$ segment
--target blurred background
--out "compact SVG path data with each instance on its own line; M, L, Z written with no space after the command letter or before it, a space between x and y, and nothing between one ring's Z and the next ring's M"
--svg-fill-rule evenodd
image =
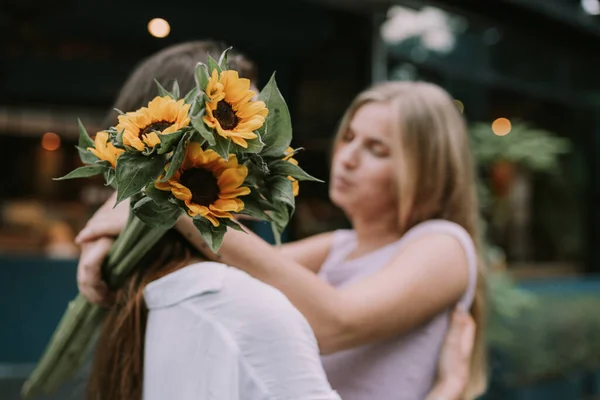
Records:
M78 250L72 239L110 193L100 179L52 181L77 167L77 117L93 132L99 129L122 84L139 60L169 45L193 39L224 40L259 64L259 88L275 69L279 86L291 109L295 146L307 149L296 157L308 173L327 180L330 143L339 118L354 96L371 83L387 79L432 81L448 89L468 121L480 180L479 190L490 275L490 314L487 329L492 384L484 399L600 399L600 252L597 248L600 226L600 0L286 0L268 0L215 2L180 0L176 2L91 0L1 0L0 11L0 169L3 173L0 188L0 399L13 400L43 350L68 301L76 294L75 270ZM284 237L289 240L348 226L344 216L329 203L326 184L301 184L296 213ZM74 382L49 399L79 399L83 382ZM271 242L270 228L258 223L252 228Z

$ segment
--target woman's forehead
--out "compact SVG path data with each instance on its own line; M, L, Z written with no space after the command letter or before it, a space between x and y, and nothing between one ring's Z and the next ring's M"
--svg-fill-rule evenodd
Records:
M350 129L357 135L366 135L371 137L386 138L390 136L390 108L388 104L379 102L369 102L358 108L353 117L350 123Z

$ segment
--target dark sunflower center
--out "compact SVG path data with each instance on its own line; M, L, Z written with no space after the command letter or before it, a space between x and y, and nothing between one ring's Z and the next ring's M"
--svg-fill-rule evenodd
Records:
M174 123L166 121L162 120L164 121L158 121L151 124L144 128L145 129L140 130L139 135L138 135L140 139L144 136L143 135L147 134L153 131L157 131L161 132L169 127Z
M192 194L192 202L199 205L208 206L213 203L218 199L219 189L216 178L213 176L212 172L202 168L193 168L183 172L180 178L180 183L188 188Z
M238 119L231 105L225 101L221 99L218 103L215 111L214 112L216 118L219 122L222 128L227 130L231 130L235 128L238 123Z

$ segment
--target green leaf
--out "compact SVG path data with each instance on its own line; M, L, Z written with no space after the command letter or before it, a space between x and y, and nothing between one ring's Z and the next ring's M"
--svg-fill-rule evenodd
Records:
M105 182L105 186L109 186L113 188L114 189L116 189L115 178L115 170L112 168L110 168L104 172Z
M89 147L95 147L94 141L92 139L88 134L83 124L80 119L77 119L78 123L79 133L79 138L78 147L83 149L87 149Z
M275 207L277 209L271 212L270 213L273 222L271 224L273 234L277 245L281 244L281 236L283 232L287 226L292 215L294 209L289 207L285 203L281 203Z
M113 109L120 115L126 115L126 113L119 109L115 108Z
M280 157L290 145L292 138L292 127L290 114L286 103L277 86L275 79L275 74L274 72L268 83L258 95L258 100L262 100L267 106L269 113L262 127L257 130L265 145L262 155L266 157Z
M291 163L291 162L283 160L277 160L268 164L270 172L274 174L286 176L291 176L299 181L313 181L322 183L325 182L308 174L300 167Z
M234 147L236 148L238 153L248 153L255 154L259 153L263 150L264 146L264 144L260 138L260 136L255 139L246 139L247 144L248 144L247 148L243 148L243 147L233 143Z
M243 163L248 169L248 174L244 181L244 186L248 186L251 187L255 185L262 185L265 178L267 174L265 172L262 168L261 165L257 165L253 160L249 160Z
M255 198L251 195L247 195L249 196L245 196L241 199L244 203L244 209L238 213L241 214L246 215L263 220L270 221L272 220L270 216L263 211L268 207L261 206L261 203ZM272 206L268 208L272 208Z
M179 207L167 201L167 202L158 203L149 197L144 197L135 203L132 208L132 212L141 220L145 223L155 228L169 229L174 226L182 211Z
M166 96L173 97L173 95L167 90L162 86L158 80L154 79L154 81L156 84L158 88L159 95L162 97Z
M117 160L116 171L117 193L117 200L115 205L127 198L141 191L146 186L157 178L164 169L165 163L165 156L145 156L139 153L127 152L121 155Z
M277 206L276 202L277 203L284 203L292 207L295 207L295 202L293 193L292 182L284 176L273 176L268 178L267 185L272 196L273 203Z
M201 109L200 113L194 115L190 117L192 125L201 136L203 138L208 142L211 147L214 147L216 144L215 135L212 129L207 126L204 122L203 118L205 114L205 109Z
M208 71L209 77L215 69L218 71L218 72L220 76L221 69L218 64L216 60L209 54L208 57Z
M190 100L192 101L189 113L190 118L197 117L200 113L204 111L205 107L205 103L203 95L198 95L192 99Z
M197 87L197 90L204 92L207 86L209 80L210 74L208 70L208 66L204 63L198 62L195 69L195 79Z
M168 153L172 151L174 147L176 147L181 138L184 134L184 130L180 130L169 134L158 135L161 142L157 152L159 154L164 154Z
M172 91L171 91L173 99L175 100L179 100L180 96L180 90L179 85L177 80L175 80L173 84Z
M124 129L121 129L117 134L115 137L113 144L118 148L125 149L125 146L123 142L123 137Z
M176 149L173 154L172 158L171 158L169 167L164 177L159 182L165 182L173 176L177 171L181 165L185 157L187 145L192 135L192 132L186 132L182 138L179 142Z
M156 188L153 181L145 187L144 191L145 195L154 200L155 202L159 203L169 201L170 195L171 195L171 191L164 191Z
M209 247L214 254L217 254L220 248L225 234L227 230L226 225L220 223L219 227L214 227L211 222L203 217L198 216L193 219L194 224Z
M226 226L238 231L240 231L246 233L246 232L242 227L240 224L235 221L227 219L224 219L220 222Z
M219 61L218 59L218 64L221 69L222 70L226 70L228 69L227 58L227 54L232 48L233 47L228 47L230 48L225 49L220 56Z
M53 178L53 180L57 181L69 179L81 178L85 178L101 174L111 167L110 163L106 161L98 161L93 164L80 167L70 172L66 175L62 177L57 178Z
M93 153L86 149L84 149L78 146L76 146L76 148L79 154L80 160L85 164L92 164L98 160L99 160Z
M194 104L194 101L195 99L198 95L199 91L197 87L195 87L189 92L188 92L184 98L184 102L187 104Z
M230 139L226 138L223 137L218 134L214 134L214 138L216 142L213 148L217 154L221 157L226 160L228 160L230 152L231 144L231 143Z

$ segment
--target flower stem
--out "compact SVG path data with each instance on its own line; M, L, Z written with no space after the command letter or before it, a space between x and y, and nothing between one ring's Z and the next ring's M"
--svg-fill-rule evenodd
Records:
M38 394L51 392L58 388L63 382L72 376L83 363L93 341L94 336L104 320L105 310L99 306L90 303L80 294L70 302L46 349L29 379L24 384L21 394L24 399L28 399ZM128 223L111 248L106 262L103 267L103 274L110 289L118 289L129 276L135 266L154 245L161 239L168 229L157 229L147 225L131 214Z

